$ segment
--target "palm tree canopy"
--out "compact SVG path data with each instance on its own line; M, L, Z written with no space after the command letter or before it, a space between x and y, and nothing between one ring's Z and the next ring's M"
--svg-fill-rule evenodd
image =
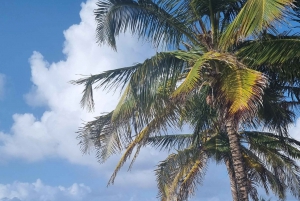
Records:
M184 121L186 109L194 103L194 99L200 94L201 103L209 110L214 112L216 117L196 126L200 130L205 127L215 125L227 130L232 157L234 171L238 179L237 184L244 200L247 200L247 191L245 171L242 164L247 160L242 158L243 149L239 143L238 132L245 125L255 127L264 126L273 130L282 137L287 136L287 126L294 119L294 114L289 108L297 106L300 98L299 87L299 56L300 41L297 34L280 33L275 25L284 24L286 19L293 18L296 22L298 11L291 0L130 0L100 0L95 11L97 26L97 37L99 44L109 44L113 49L117 49L116 40L117 36L128 31L147 41L151 42L154 46L160 46L168 51L158 53L141 63L91 76L74 81L72 83L85 85L81 102L83 106L88 106L91 110L94 106L93 95L93 84L98 83L96 87L113 88L122 87L123 94L115 110L88 123L79 132L81 137L86 141L93 137L99 158L104 161L109 156L126 148L125 152L120 161L110 181L113 182L117 172L135 149L137 150L133 160L134 161L141 147L147 145L147 139L153 135L167 131L171 127L179 127ZM196 160L198 166L203 165ZM187 169L195 170L192 166ZM279 101L282 105L276 105Z

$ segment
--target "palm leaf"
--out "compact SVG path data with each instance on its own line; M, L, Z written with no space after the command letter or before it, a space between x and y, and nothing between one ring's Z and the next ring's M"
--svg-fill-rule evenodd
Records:
M95 11L96 19L98 23L97 30L98 43L107 43L116 50L116 42L115 37L121 33L129 30L140 37L146 38L152 42L157 46L163 43L165 44L178 46L180 42L187 38L188 40L197 44L197 42L194 38L190 26L185 21L186 19L182 17L187 9L183 7L178 6L176 10L172 8L151 1L125 0L102 0L97 3L98 8Z
M172 105L170 105L169 108L163 111L155 118L137 134L135 138L127 147L125 151L115 169L109 181L109 184L113 184L116 176L118 172L130 156L134 148L138 146L137 150L137 154L142 146L144 146L147 144L147 140L150 136L151 134L155 134L159 133L162 129L166 129L167 127L173 125L174 127L174 123L176 118L176 111L174 110ZM133 161L138 156L136 155L135 155Z
M100 74L90 76L86 78L82 78L78 80L71 81L71 83L79 85L83 84L85 87L83 91L83 95L81 101L82 106L88 106L89 109L93 109L94 105L93 96L93 85L98 83L96 88L103 87L110 90L114 88L115 89L121 86L121 90L129 83L136 88L131 88L135 94L139 94L140 100L148 99L147 95L151 94L151 91L157 92L157 87L161 86L157 83L164 83L164 87L170 79L172 83L176 83L178 77L183 70L187 68L185 60L178 59L176 55L176 51L172 52L166 52L158 53L151 58L144 61L143 63L139 63L129 67L122 68L106 71ZM154 85L156 88L152 89Z
M290 7L292 6L293 0L248 0L238 14L232 23L230 24L222 35L219 48L223 49L227 49L231 44L234 44L241 40L243 40L254 33L257 34L266 29L271 27L275 21L278 21L284 17L283 13Z
M79 132L78 139L81 139L79 143L83 152L86 153L90 148L93 145L97 151L97 157L101 163L105 162L107 158L113 154L119 153L123 148L121 140L118 133L116 129L111 122L112 113L105 114L101 116L96 118L96 120L89 122L77 132Z
M138 64L137 64L133 66L106 71L100 74L93 75L83 78L76 80L71 81L72 84L80 85L84 85L83 95L81 101L81 106L83 107L87 106L87 108L91 110L94 108L93 91L93 86L95 83L99 83L98 84L97 88L102 86L105 88L116 88L120 86L123 88L130 79L133 73L142 65Z
M277 64L286 62L286 61L300 57L300 51L299 53L300 45L300 40L298 39L292 38L290 39L277 39L262 41L254 41L250 43L249 44L238 51L237 55L242 58L249 61L252 65L271 64Z
M263 93L263 89L266 87L267 79L262 73L246 68L242 68L238 69L229 69L225 71L221 76L218 84L220 87L220 94L217 100L223 100L229 109L229 114L234 114L236 113L249 111L252 112L258 108L262 103L261 97Z
M185 189L189 189L189 192L193 192L195 188L195 182L201 182L206 169L206 158L205 154L201 154L201 149L192 146L180 151L175 154L171 154L167 159L163 161L159 164L157 169L155 170L160 191L159 195L167 200L171 198L176 197L180 200L186 199L189 195L185 193Z
M202 57L200 57L195 63L189 72L187 76L183 82L172 94L173 98L177 98L183 95L185 95L200 85L199 80L201 76L200 75L200 71L202 67L202 66L205 62L204 58Z
M175 149L180 150L181 150L187 147L192 144L193 136L192 134L171 134L173 135L157 136L150 137L147 139L147 143L151 146L156 148L160 148L160 150L166 150L170 151Z

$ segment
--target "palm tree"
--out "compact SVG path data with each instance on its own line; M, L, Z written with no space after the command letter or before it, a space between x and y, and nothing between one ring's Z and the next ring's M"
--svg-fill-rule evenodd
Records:
M172 135L149 137L148 143L157 148L170 150L173 147L181 148L159 164L156 171L160 200L174 200L178 201L187 200L193 193L198 183L201 183L204 177L209 159L224 163L226 165L230 179L233 201L239 201L239 195L236 184L234 172L232 170L232 160L227 133L212 133L211 137L207 138L207 136L203 138L205 141L195 143L193 139L193 135ZM282 200L285 199L287 189L296 197L300 199L300 168L296 162L300 156L300 142L288 137L284 137L284 144L280 137L271 133L253 132L241 132L240 137L243 157L247 174L247 182L250 196L253 200L258 201L258 196L257 187L262 186L268 195L270 190Z
M185 200L195 189L197 182L201 182L205 174L207 159L213 159L218 162L222 162L226 165L230 179L233 199L235 201L239 201L239 193L236 185L234 172L232 170L232 161L227 134L225 129L216 120L215 112L204 103L201 96L195 96L186 103L183 114L184 120L192 124L195 131L193 135L161 135L148 138L149 144L162 149L173 150L179 150L177 154L172 154L164 161L159 166L157 170L158 184L162 200L171 200L172 197L177 200ZM258 196L256 186L262 186L268 194L271 189L280 199L284 199L286 190L289 189L294 196L299 197L300 193L300 175L299 168L295 161L299 160L300 152L299 142L291 138L281 136L270 133L255 131L239 131L240 144L246 171L249 194L253 200L258 200ZM278 86L276 87L271 83L272 88L268 89L264 96L264 103L259 112L259 120L261 124L267 128L275 130L279 133L286 129L289 124L293 121L293 113L290 106L285 107L291 103L283 99ZM219 124L216 127L212 122ZM212 127L208 126L209 121Z
M242 144L243 159L246 165L247 181L250 196L256 200L257 196L256 183L261 184L268 191L268 185L279 197L284 198L286 188L289 186L296 197L299 193L294 189L299 189L298 172L298 167L294 164L293 160L298 158L299 150L294 148L295 154L290 154L293 152L287 152L287 146L292 148L300 143L287 137L291 141L283 140L280 136L269 133L257 132L249 132L241 131L239 137ZM232 162L229 150L228 139L225 134L225 130L219 135L213 134L207 131L217 128L221 129L222 125L218 126L216 111L211 106L206 103L205 93L200 93L189 98L180 111L180 120L192 124L195 131L194 136L190 135L171 135L162 136L160 135L148 138L146 144L152 144L156 146L168 149L174 149L181 150L187 147L191 146L192 142L200 145L192 151L189 148L187 152L193 155L197 149L199 153L202 153L204 149L198 147L205 142L206 154L200 154L204 159L200 161L197 154L193 157L185 156L186 160L192 161L196 158L200 162L197 170L201 176L202 167L206 167L207 156L216 160L224 162L227 167L232 187L232 192L234 200L238 200L238 190L236 189L235 176L232 170ZM81 131L82 144L84 148L88 148L91 140L98 150L98 157L102 161L111 154L121 150L120 143L125 147L131 144L129 139L127 144L120 140L116 140L114 131L110 113L102 116L86 125ZM288 102L282 98L282 93L283 89L270 84L271 88L268 89L264 95L263 107L259 110L259 118L260 124L267 128L282 132L294 119L292 110L293 102ZM279 165L282 167L286 167L283 177L295 178L290 185L282 184L278 178L278 174L274 175L275 168ZM266 155L271 159L270 162L261 162L261 158ZM190 187L188 186L180 193L188 193ZM278 155L279 152L282 152L289 157L284 159L283 155ZM254 148L249 148L245 145L252 143ZM181 166L186 167L190 163L181 162L186 165ZM175 183L171 186L177 187L178 183ZM270 142L272 146L265 146ZM274 167L270 171L267 167ZM186 154L186 149L181 152ZM251 186L252 182L257 182ZM173 178L168 175L167 178ZM164 190L168 189L167 186ZM269 157L270 153L272 157Z
M271 78L284 83L288 91L293 92L291 96L298 95L292 88L298 83L299 73L295 65L299 56L299 41L298 37L285 34L278 35L274 23L280 23L284 16L290 14L293 0L186 0L99 0L95 13L98 24L97 31L97 37L100 44L106 43L116 50L116 36L123 32L129 31L151 42L156 46L161 46L173 51L161 52L139 64L102 73L75 81L76 84L85 84L85 88L82 103L92 108L94 104L92 97L92 85L100 81L100 86L124 88L124 92L118 105L114 111L88 123L81 132L112 132L99 141L100 157L104 158L122 148L122 143L129 144L111 179L113 181L118 171L137 145L138 152L146 142L150 134L166 129L170 126L176 126L180 111L178 107L186 102L189 96L205 88L205 94L207 101L217 112L219 122L223 122L229 139L229 143L232 156L232 165L241 200L248 200L248 193L246 172L240 144L238 131L245 122L251 122L255 120L258 114L258 110L263 101L263 94ZM94 130L95 126L104 130ZM159 89L164 96L160 98ZM107 145L103 148L100 141ZM111 149L112 146L119 149Z

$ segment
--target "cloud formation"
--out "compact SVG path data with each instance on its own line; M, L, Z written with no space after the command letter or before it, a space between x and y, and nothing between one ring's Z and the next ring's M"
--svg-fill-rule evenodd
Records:
M102 112L108 112L114 108L119 96L110 92L103 92L99 90L94 93L95 97L96 109L94 113L90 113L80 108L80 102L82 87L70 85L69 81L81 78L84 75L96 74L107 70L127 66L141 61L154 54L155 50L151 49L149 44L144 44L131 35L123 35L118 38L118 53L114 52L110 47L96 45L95 31L96 25L94 21L93 11L96 0L90 0L83 4L80 12L81 22L70 27L64 33L65 39L63 52L65 56L65 60L52 63L47 62L47 56L37 51L33 53L29 60L31 68L31 78L33 85L30 92L25 95L27 104L36 107L42 106L47 109L40 118L31 113L13 115L14 122L9 133L0 133L0 148L1 160L7 160L16 158L32 162L49 158L62 158L74 164L83 165L97 169L100 174L105 177L105 182L109 177L120 156L113 157L107 163L99 165L93 154L83 156L79 149L76 131L81 126L83 121L89 121ZM97 192L85 185L75 183L69 187L43 185L41 180L31 183L16 182L12 184L0 185L0 201L24 201L31 200L44 201L49 200L53 201L64 200L107 200L111 201L128 200L132 201L141 200L156 200L155 195L156 190L155 177L153 170L157 162L164 159L167 154L156 151L147 147L141 151L140 156L137 160L132 172L126 172L126 168L120 172L113 187ZM224 167L211 164L204 180L204 185L200 187L196 197L191 200L207 200L214 201L231 199L229 181ZM4 76L0 73L0 99L4 88ZM296 127L293 132L298 132L300 125L300 120Z
M109 92L103 92L99 90L95 92L95 97L96 108L94 113L89 113L80 107L81 93L84 87L71 85L69 81L78 79L85 75L100 73L106 70L118 68L142 61L155 53L149 44L144 44L130 35L123 35L119 37L118 44L118 53L114 52L110 47L96 45L95 31L96 27L94 19L93 11L95 7L96 0L89 0L82 4L82 10L80 11L81 23L73 25L64 32L65 39L63 52L65 56L65 60L49 63L42 53L35 50L29 60L31 71L31 80L33 85L29 93L25 95L26 101L30 106L47 108L40 118L30 113L13 115L14 124L12 126L9 133L0 132L0 148L1 160L8 161L14 159L20 159L27 162L32 162L54 158L58 158L66 160L73 164L82 165L96 169L102 180L106 183L112 172L120 156L113 157L106 163L100 165L93 154L87 155L82 155L78 143L76 132L83 122L91 120L96 116L103 112L109 112L114 108L120 95ZM110 196L106 190L100 197L107 200L120 200L120 198L127 198L122 200L136 200L140 198L141 193L132 191L128 194L124 188L128 190L134 186L138 186L138 189L151 189L152 193L150 197L155 198L155 177L153 171L156 163L167 155L154 150L146 148L140 153L141 157L137 160L132 172L128 173L126 169L121 171L115 183L115 188L119 189L120 194L116 197L115 193ZM18 196L7 195L2 199L8 199L13 200L26 198ZM39 198L30 200L47 200ZM25 184L31 186L35 184Z
M29 161L35 161L51 157L57 157L66 159L72 163L93 166L99 166L94 156L83 156L79 149L76 131L82 125L83 121L88 121L103 112L108 112L112 110L117 102L119 95L99 90L95 93L96 111L93 113L89 113L85 110L81 109L79 104L83 87L71 85L69 81L80 78L84 75L96 74L106 70L131 65L136 62L141 61L148 56L152 55L154 51L148 45L144 45L135 38L130 35L120 36L118 49L118 53L114 52L110 47L96 45L95 33L96 25L94 21L93 10L95 7L95 0L91 0L82 4L82 10L80 11L81 23L73 25L64 32L65 40L63 52L66 56L65 60L53 63L48 63L41 53L35 51L32 55L29 60L31 68L31 78L33 85L31 91L25 96L28 104L34 106L42 106L48 109L43 114L41 118L37 118L34 114L15 114L13 117L14 123L11 129L11 133L0 133L0 153L7 158L20 158Z
M0 201L30 201L34 200L39 201L58 201L62 200L66 201L89 200L88 198L92 198L91 188L83 184L79 184L75 183L68 187L60 186L51 186L44 184L39 178L35 182L31 183L23 183L18 181L11 184L0 184Z

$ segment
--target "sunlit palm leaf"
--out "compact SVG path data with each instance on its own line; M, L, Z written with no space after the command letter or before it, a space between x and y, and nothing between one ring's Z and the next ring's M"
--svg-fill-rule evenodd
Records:
M156 170L156 174L159 187L160 191L159 195L166 198L166 200L170 200L175 197L179 198L179 200L183 200L190 196L187 192L192 193L195 189L195 185L197 182L201 182L206 169L206 158L205 154L201 154L201 149L193 147L189 147L181 151L179 151L175 154L171 154L166 160L161 162Z
M195 63L189 72L187 76L181 85L173 92L172 96L175 98L177 98L183 95L185 95L194 89L198 86L200 86L199 80L201 76L200 69L201 71L202 66L205 62L205 61L201 56Z
M204 177L206 170L207 161L206 156L204 156L200 155L198 160L195 161L193 165L186 174L182 182L181 183L179 192L178 197L181 199L178 199L182 201L186 200L193 195L194 195L196 188L197 184L201 184L204 178Z
M255 111L262 102L261 98L263 93L263 89L265 88L267 83L267 79L262 73L246 68L240 68L238 69L228 69L224 71L220 78L220 95L218 100L221 101L221 100L226 101L226 103L229 107L229 114L233 114L241 112L245 112L249 111L251 112Z
M248 0L232 23L231 23L222 35L220 43L220 48L227 49L229 45L236 43L240 40L244 40L247 37L254 33L258 34L260 32L265 29L270 28L275 21L282 19L284 11L287 10L288 6L292 6L293 0Z

